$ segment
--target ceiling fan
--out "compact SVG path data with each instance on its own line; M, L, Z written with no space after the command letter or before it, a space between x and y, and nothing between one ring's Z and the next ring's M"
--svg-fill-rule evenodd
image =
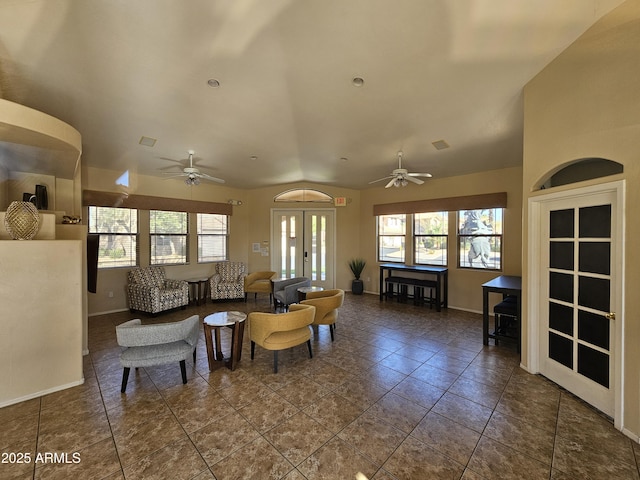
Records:
M403 151L398 151L398 168L392 171L391 175L369 182L371 184L385 180L391 179L384 188L394 187L407 186L409 181L419 185L425 182L415 177L425 177L429 178L433 176L429 173L409 173L406 168L402 168L402 161Z
M173 174L169 173L170 177L166 178L182 177L186 177L184 182L188 185L196 185L200 184L200 179L203 179L219 183L225 183L225 180L215 177L209 175L205 173L200 172L198 168L194 167L193 160L194 151L188 151L189 157L189 163L187 167L184 167L182 172L177 174Z

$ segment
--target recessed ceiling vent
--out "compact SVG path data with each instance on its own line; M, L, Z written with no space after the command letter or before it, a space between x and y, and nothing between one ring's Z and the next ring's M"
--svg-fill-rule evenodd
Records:
M153 147L155 144L157 140L153 138L144 136L142 136L139 142L140 145L148 146L149 147Z
M438 150L442 150L450 147L450 145L444 140L440 140L432 142L432 145Z

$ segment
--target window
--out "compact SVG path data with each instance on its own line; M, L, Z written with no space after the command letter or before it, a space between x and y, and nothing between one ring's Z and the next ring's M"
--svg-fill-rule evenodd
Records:
M430 212L428 213L417 213L413 215L414 231L414 263L421 264L447 266L448 223L448 212Z
M187 264L188 226L188 214L185 212L163 211L150 210L150 247L151 255L150 262L152 265Z
M462 210L458 212L459 265L460 268L473 268L498 270L502 268L501 262L502 252L503 208L490 208L492 209Z
M228 260L227 252L228 250L228 216L219 214L211 214L197 213L197 220L198 250L198 263L210 262Z
M406 223L406 214L393 214L391 215L378 215L378 261L385 262L405 262L405 245Z
M138 237L138 213L135 209L89 206L88 213L89 233L100 234L98 257L98 268L130 267L137 265Z

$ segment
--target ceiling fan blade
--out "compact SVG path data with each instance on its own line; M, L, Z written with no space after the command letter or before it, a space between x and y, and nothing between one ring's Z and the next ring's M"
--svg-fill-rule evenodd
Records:
M408 175L404 177L404 178L409 181L419 185L424 183L424 181L419 179Z
M202 173L198 173L197 176L204 179L219 183L225 183L225 180Z
M184 167L185 163L185 160L180 160L172 158L164 157L155 157L160 159L178 164Z
M184 168L180 165L170 165L166 166L157 168L157 170L161 171L174 170L178 169L182 170ZM171 173L173 172L168 172Z
M422 177L431 178L432 176L432 174L428 173L409 173L406 175L413 177Z
M162 179L164 180L174 178L188 176L183 173L174 174L166 173L163 175L168 175Z
M393 186L397 179L394 176L385 186L385 188L391 188L389 187Z
M371 184L376 183L381 181L386 180L390 178L394 178L394 177L390 175L370 182L368 183Z

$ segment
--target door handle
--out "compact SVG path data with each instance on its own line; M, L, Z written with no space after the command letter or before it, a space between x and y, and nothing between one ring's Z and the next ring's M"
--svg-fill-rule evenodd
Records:
M304 253L304 261L307 262L308 262L308 253L306 250Z
M610 320L614 320L616 319L616 315L615 312L611 312L607 314L605 314L605 317Z

